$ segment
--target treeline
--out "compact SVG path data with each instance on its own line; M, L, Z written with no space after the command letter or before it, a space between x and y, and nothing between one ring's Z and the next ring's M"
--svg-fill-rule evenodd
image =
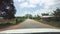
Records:
M60 9L58 7L57 9L53 11L54 12L50 14L48 13L43 13L40 15L45 16L53 16L47 19L49 19L53 21L60 21ZM42 17L39 15L32 16L31 14L26 14L25 17L28 18L33 19L40 20Z
M60 21L60 9L55 9L57 10L53 11L54 13L53 14L55 18L56 21Z

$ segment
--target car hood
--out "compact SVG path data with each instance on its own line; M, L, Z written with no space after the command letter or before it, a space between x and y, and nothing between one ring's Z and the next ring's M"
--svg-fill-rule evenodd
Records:
M30 29L17 29L11 30L1 31L0 33L34 33L45 32L60 32L60 29L56 29L46 28L32 28Z

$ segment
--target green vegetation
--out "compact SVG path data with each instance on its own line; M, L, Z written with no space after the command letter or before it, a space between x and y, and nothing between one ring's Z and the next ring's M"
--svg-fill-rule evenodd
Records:
M30 14L26 14L25 17L31 19L36 20L40 20L42 18L38 15L33 16Z
M7 24L13 25L16 24L23 22L26 18L27 17L17 17L14 19L6 20L2 19L1 21L0 19L0 25ZM16 19L17 18L17 21Z
M15 14L16 14L16 11L13 0L0 0L0 17L3 17L3 19L0 19L0 25L2 25L3 24L4 25L5 24L6 25L6 24L8 25L8 24L15 24L16 23ZM7 24L7 23L9 23ZM12 4L11 4L12 3ZM3 13L3 14L2 14Z
M55 17L53 18L54 20L47 22L49 21L42 21L42 23L48 24L53 26L58 27L60 28L60 9L57 8L55 11L53 11L52 15Z
M11 19L15 18L16 11L13 0L0 0L0 17L3 17L5 19ZM3 15L2 13L3 11ZM12 4L11 5L11 3L12 3Z
M42 18L38 15L33 17L31 18L35 20L40 20Z
M17 17L17 18L16 22L19 23L23 22L26 18L27 17Z
M7 20L1 19L0 20L0 24L5 24L9 23L12 24L16 23L16 19Z
M52 21L54 22L50 22L42 21L42 23L51 25L57 27L59 27L60 29L60 22L54 21L56 22Z
M16 24L16 19L11 19L9 22L12 24Z
M30 14L26 14L25 17L28 18L32 19L32 15Z
M60 9L57 8L54 12L53 14L55 18L56 21L60 21Z
M42 16L49 16L49 14L47 13L42 13Z

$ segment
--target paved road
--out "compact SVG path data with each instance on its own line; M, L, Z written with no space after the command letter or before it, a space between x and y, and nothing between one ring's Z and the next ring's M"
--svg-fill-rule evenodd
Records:
M43 24L39 22L35 21L31 19L27 19L27 20L21 23L19 28L55 28L49 25Z

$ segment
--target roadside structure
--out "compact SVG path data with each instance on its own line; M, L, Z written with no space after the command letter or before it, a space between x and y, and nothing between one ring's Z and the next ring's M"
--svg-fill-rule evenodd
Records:
M53 16L43 16L40 18L44 21L53 21L55 17Z

